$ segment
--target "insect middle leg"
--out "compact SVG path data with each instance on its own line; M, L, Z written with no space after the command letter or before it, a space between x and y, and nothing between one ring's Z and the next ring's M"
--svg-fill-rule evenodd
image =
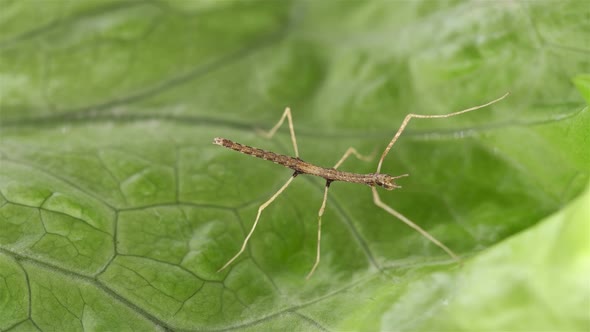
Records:
M355 148L351 147L349 147L341 158L335 165L333 168L336 169L352 154L356 156L359 159L367 162L372 160L374 156L374 152L370 155L361 155Z
M318 227L317 240L316 259L314 264L311 270L306 277L308 280L313 274L319 264L320 260L320 256L321 248L320 250L321 240L321 220L325 209L329 187L332 181L327 181L325 187L322 204L318 213ZM359 159L364 161L368 161L372 160L373 156L372 155L368 156L362 155L353 147L349 147L339 161L335 164L334 169L338 168L350 155L355 155Z

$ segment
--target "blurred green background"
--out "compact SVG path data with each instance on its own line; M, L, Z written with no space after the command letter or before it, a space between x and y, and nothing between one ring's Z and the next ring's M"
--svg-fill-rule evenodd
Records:
M244 330L351 331L589 331L590 327L590 197L588 189L590 170L590 7L585 1L196 1L182 0L128 1L0 1L0 331ZM246 252L228 269L216 272L239 248L260 205L290 177L290 170L210 144L218 136L285 154L293 154L286 126L272 141L258 136L255 130L271 128L288 105L292 108L301 159L330 168L351 145L362 153L381 152L408 113L443 114L485 103L509 91L512 95L496 105L458 117L439 120L413 120L384 163L384 173L411 175L398 181L404 188L381 194L383 200L430 232L465 259L463 265L454 264L443 251L373 204L368 186L334 182L323 220L321 264L309 282L304 279L315 259L317 217L324 186L323 180L301 175L263 214ZM340 169L364 173L375 172L376 165L351 158Z

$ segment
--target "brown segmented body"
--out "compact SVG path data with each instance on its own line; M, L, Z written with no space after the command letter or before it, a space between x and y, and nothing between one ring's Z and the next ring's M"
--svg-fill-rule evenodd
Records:
M226 268L242 254L258 223L263 210L270 204L287 188L298 174L308 174L323 177L326 181L322 203L318 213L318 225L316 259L312 268L306 278L309 279L314 272L320 260L321 220L325 209L330 185L334 181L340 181L365 184L371 186L373 201L376 205L415 230L431 242L443 250L456 261L461 262L460 258L450 249L418 225L385 203L381 200L376 187L379 186L389 190L401 187L393 183L396 179L407 176L408 174L393 176L381 173L382 164L385 158L408 124L411 119L416 118L427 119L446 118L470 112L495 103L506 97L508 92L501 97L487 103L460 111L441 115L425 115L410 113L404 119L401 125L381 155L375 173L363 174L338 171L337 169L351 154L362 160L371 159L358 153L353 147L349 147L336 164L331 168L320 167L301 160L299 156L290 107L286 108L279 122L268 132L263 133L264 137L271 138L286 119L288 120L289 128L294 149L295 157L287 156L240 144L224 138L215 138L213 143L228 148L282 165L295 171L286 183L275 192L269 199L259 206L257 215L249 232L245 238L240 250L218 270L218 272Z
M371 186L378 184L378 175L373 173L363 174L340 171L332 168L326 168L314 165L297 158L272 152L238 143L224 138L215 138L213 143L233 150L262 159L271 161L275 163L289 168L293 170L298 174L308 174L321 177L329 181L339 181L365 184Z

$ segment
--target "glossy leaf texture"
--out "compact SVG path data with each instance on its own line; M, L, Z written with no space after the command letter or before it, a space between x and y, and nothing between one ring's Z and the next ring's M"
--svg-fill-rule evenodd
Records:
M590 116L589 7L583 1L485 2L439 1L119 1L1 1L0 28L0 331L244 330L417 331L590 330L589 242ZM373 204L368 186L333 182L323 220L321 264L311 280L304 280L315 259L317 216L325 186L322 179L301 175L264 212L245 253L225 271L216 272L240 248L260 206L293 174L288 169L211 144L215 136L285 154L294 154L286 126L270 141L257 134L257 130L271 128L288 105L292 108L301 159L330 168L351 145L362 153L379 155L408 113L444 114L485 103L508 92L510 97L490 107L449 119L413 120L384 163L383 171L393 175L411 174L397 181L404 188L381 192L382 200L414 221L463 257L463 265L456 264L439 248ZM367 163L351 157L340 169L363 173L375 172L377 159Z

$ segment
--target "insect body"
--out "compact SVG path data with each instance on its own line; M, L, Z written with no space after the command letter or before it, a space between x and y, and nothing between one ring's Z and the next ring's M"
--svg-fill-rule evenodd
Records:
M394 184L394 179L407 175L394 177L387 174L373 173L363 174L340 171L334 168L326 168L314 165L297 158L279 154L240 144L224 138L215 138L213 143L236 151L266 160L272 161L277 164L287 167L295 171L296 175L303 174L308 174L321 177L331 182L335 181L339 181L365 184L371 186L381 186L388 190L401 187Z
M214 138L213 143L239 152L270 161L292 169L294 173L285 184L264 203L260 206L254 223L244 241L240 250L222 267L218 271L223 270L242 254L259 221L262 211L280 195L289 185L295 177L301 174L308 174L323 177L326 181L322 203L318 215L318 226L316 260L307 277L311 277L318 265L320 260L321 226L321 219L325 208L329 186L333 181L340 181L364 184L370 186L372 190L373 200L376 205L417 231L426 238L442 249L456 261L460 261L459 257L450 249L419 226L386 204L382 202L376 189L378 186L390 190L401 187L395 184L395 180L409 175L392 176L380 172L383 161L394 144L398 139L412 118L446 118L462 114L488 106L505 98L509 94L507 93L501 97L485 104L452 113L440 115L432 115L408 114L404 119L400 127L383 152L377 165L377 169L375 173L364 174L340 171L336 169L351 155L355 155L359 159L368 161L372 158L360 154L354 148L350 147L332 168L324 168L301 160L299 156L290 108L286 108L279 122L267 133L262 134L268 138L271 138L287 117L295 155L295 157L283 155L237 143L225 138Z

